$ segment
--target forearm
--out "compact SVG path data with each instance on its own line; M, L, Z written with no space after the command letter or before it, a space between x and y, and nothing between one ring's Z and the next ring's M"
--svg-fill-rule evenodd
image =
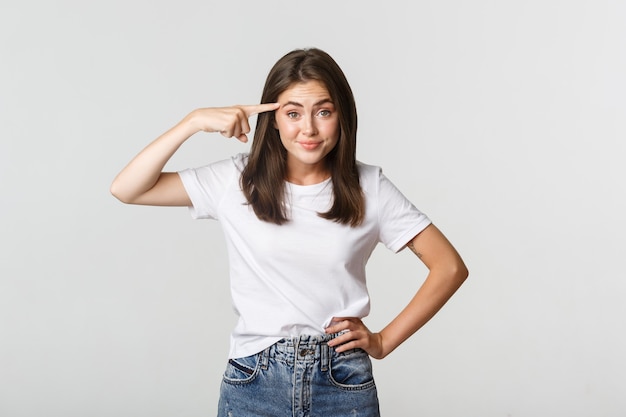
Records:
M414 297L395 319L390 322L380 333L373 333L365 326L360 318L354 317L333 317L334 324L325 329L330 334L348 331L328 342L329 346L334 346L338 352L356 348L362 348L375 358L380 359L384 358L429 321L443 306L462 284L468 275L468 271L462 259L445 237L434 225L430 225L407 243L407 247L419 257L429 269L429 274Z
M151 143L129 162L127 166L116 176L111 186L111 193L121 201L129 203L134 201L140 196L152 188L158 180L165 165L173 155L186 140L199 130L192 121L192 113Z
M202 108L194 110L175 126L159 137L139 153L117 176L111 186L111 193L124 203L145 204L163 206L190 206L191 202L182 182L178 175L174 173L162 173L164 166L172 156L185 141L194 134L200 131L209 132L218 132L227 138L234 137L243 142L249 141L247 135L250 131L249 118L254 115L275 110L279 107L279 103L267 103L263 104L212 108Z
M382 348L381 357L385 357L428 322L445 304L462 284L467 276L467 270L463 264L450 266L445 269L441 270L435 268L430 271L425 281L415 295L401 313L380 332Z

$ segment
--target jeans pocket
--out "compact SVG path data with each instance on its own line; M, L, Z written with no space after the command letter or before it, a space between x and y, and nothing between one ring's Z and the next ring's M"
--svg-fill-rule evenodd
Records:
M229 359L223 377L224 382L232 384L244 384L253 381L258 373L260 358L261 354L255 354L250 356L236 359Z
M359 349L349 351L332 355L329 370L329 376L331 383L336 386L348 390L362 390L371 388L375 386L373 375L371 360L368 354L364 351Z

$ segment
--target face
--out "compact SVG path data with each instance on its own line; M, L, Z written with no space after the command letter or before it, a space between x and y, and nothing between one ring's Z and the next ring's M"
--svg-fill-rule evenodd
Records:
M327 172L324 162L325 158L338 142L340 131L338 117L335 107L325 86L320 81L309 81L294 84L278 96L280 107L275 113L275 126L279 131L281 141L287 152L287 172L290 177L308 176L310 178L318 177L317 180L325 179Z

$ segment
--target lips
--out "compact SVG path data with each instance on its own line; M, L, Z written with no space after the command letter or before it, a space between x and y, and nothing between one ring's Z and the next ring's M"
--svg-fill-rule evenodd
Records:
M313 150L319 147L322 143L322 142L311 141L303 142L305 141L303 141L297 142L301 145L300 146L307 150Z

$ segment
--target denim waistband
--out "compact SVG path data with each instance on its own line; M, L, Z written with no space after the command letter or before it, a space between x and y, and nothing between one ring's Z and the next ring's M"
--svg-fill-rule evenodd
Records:
M267 367L270 358L288 364L293 364L298 361L301 362L314 362L319 361L322 370L326 370L330 362L331 355L334 355L334 349L328 346L327 342L342 333L335 334L311 335L303 335L296 337L283 339L264 350L261 356L261 367Z

